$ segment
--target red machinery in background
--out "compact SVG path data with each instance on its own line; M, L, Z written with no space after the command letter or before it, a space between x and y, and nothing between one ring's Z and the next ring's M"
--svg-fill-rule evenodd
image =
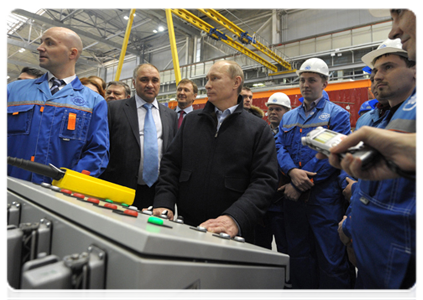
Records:
M374 99L373 95L370 90L370 80L368 79L354 81L332 82L331 81L325 90L328 94L331 101L334 103L339 105L350 112L351 127L354 129L357 120L359 116L358 112L362 103L369 100ZM257 92L253 90L253 104L261 109L266 113L267 112L267 108L265 104L270 96L274 93L279 92L285 93L291 100L291 105L293 109L301 104L298 99L302 97L300 91L299 87L276 89L273 87L269 87L269 89L264 91L262 90ZM195 100L194 105L193 104L194 110L203 108L208 99L207 97L205 98ZM176 100L169 102L169 107L173 109L177 104ZM267 121L267 115L263 118Z

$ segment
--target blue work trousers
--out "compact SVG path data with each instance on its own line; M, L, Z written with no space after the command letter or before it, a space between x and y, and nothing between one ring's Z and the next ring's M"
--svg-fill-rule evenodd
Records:
M284 201L285 223L285 227L288 245L288 253L290 256L290 277L293 289L348 289L352 288L350 277L350 267L347 256L345 247L340 240L337 230L339 221L341 220L344 212L342 201L331 204L310 205L303 201L289 201Z

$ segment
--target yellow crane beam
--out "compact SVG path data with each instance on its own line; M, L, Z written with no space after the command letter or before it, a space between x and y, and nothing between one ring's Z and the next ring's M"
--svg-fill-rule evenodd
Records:
M209 34L213 38L221 41L245 55L254 60L258 62L267 68L275 72L277 71L277 67L268 61L247 48L242 44L232 39L231 37L227 36L209 24L188 11L184 9L171 9L172 13L182 19L186 21Z
M129 20L128 21L127 26L121 51L117 69L115 77L115 81L119 81L120 76L125 56L128 43L131 30L135 12L135 9L131 9L130 12Z
M236 35L241 39L246 39L246 42L250 44L258 50L260 51L277 62L285 68L289 70L292 69L291 65L279 56L273 51L258 41L252 42L250 41L254 39L243 30L225 17L215 10L213 9L197 9L207 16Z
M175 35L174 31L172 15L170 9L166 9L165 12L166 12L166 16L168 28L169 40L170 40L171 50L173 62L175 77L176 85L179 85L178 84L181 79L181 74L179 64L179 60L177 50Z

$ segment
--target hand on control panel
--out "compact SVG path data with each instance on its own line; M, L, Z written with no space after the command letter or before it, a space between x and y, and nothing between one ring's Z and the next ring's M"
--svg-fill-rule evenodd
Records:
M223 232L229 234L232 238L238 234L238 227L234 220L231 217L224 215L214 219L209 219L198 226L207 228L207 231L214 233L221 233Z
M154 208L153 210L153 214L154 216L158 216L160 217L164 211L167 211L167 216L169 220L173 220L174 216L173 212L170 209L166 208Z

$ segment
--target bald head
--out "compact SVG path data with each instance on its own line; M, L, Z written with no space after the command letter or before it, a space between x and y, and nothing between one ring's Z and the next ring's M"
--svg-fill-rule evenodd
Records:
M75 75L75 65L82 51L83 45L79 36L73 31L67 28L61 27L54 27L45 31L41 39L41 44L37 49L40 54L40 66L48 70L60 79Z
M55 34L58 38L62 40L65 45L70 49L75 47L78 51L78 59L83 49L83 44L81 38L73 31L67 28L63 27L53 27L44 32L46 33Z

